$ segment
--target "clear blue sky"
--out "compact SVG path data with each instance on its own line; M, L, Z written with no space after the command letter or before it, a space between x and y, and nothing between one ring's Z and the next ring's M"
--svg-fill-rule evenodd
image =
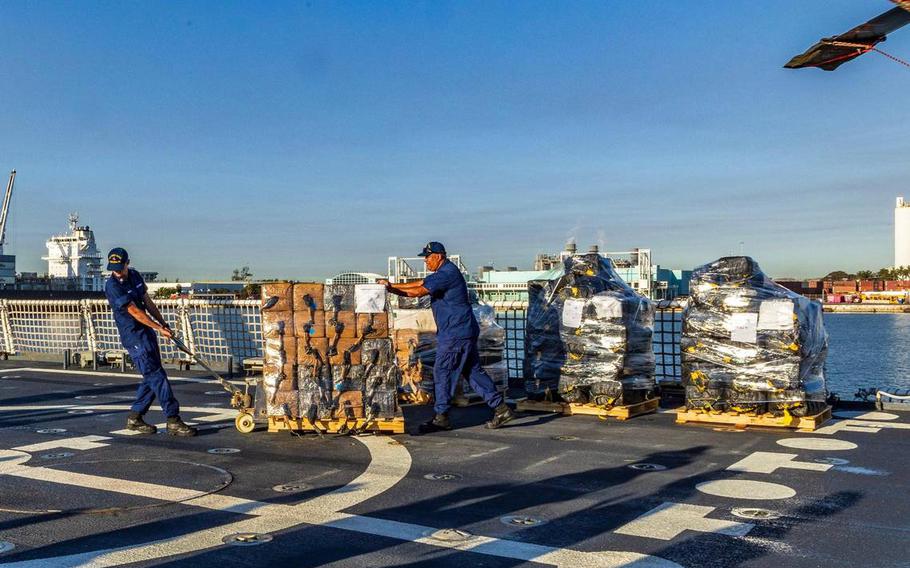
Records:
M136 266L172 277L225 278L233 267L249 264L256 276L323 277L344 269L384 271L387 255L413 256L427 240L440 240L474 266L490 262L528 267L537 252L559 250L569 236L584 246L597 241L612 250L649 246L660 265L688 268L743 248L774 275L807 276L835 269L877 268L891 263L893 197L910 193L910 71L872 52L834 72L782 69L782 64L823 36L834 35L894 6L885 0L627 1L592 2L230 2L1 2L0 12L0 171L19 170L5 250L18 256L19 269L43 271L44 240L65 229L67 212L77 209L104 249L120 244L130 249ZM904 28L881 47L910 59L910 29Z

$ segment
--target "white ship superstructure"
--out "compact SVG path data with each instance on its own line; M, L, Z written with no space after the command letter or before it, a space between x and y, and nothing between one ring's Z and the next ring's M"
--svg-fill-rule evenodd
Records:
M50 238L46 243L48 255L42 258L48 262L48 276L53 279L75 280L77 289L85 291L103 291L103 281L101 272L102 256L96 245L93 232L89 226L78 226L79 216L73 212L69 217L70 233L63 235L57 235Z

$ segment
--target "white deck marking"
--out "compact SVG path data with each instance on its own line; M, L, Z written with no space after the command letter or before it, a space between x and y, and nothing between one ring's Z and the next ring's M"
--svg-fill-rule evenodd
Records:
M848 419L846 420L838 420L828 425L811 432L814 434L835 434L843 431L867 433L877 434L881 429L910 429L910 424L897 422L881 422L861 420Z
M575 568L599 567L680 568L678 564L659 558L637 553L616 551L582 552L479 536L464 542L446 542L425 537L436 528L342 513L341 511L387 491L406 476L411 466L411 457L404 445L391 445L383 438L364 437L357 439L366 445L372 458L364 472L349 484L335 491L293 506L271 504L216 494L204 495L186 500L182 504L255 516L244 520L146 544L5 564L10 567L31 568L99 567L119 565L132 562L149 561L221 546L223 537L231 533L244 532L272 533L305 524L324 526L446 548L470 551L476 553ZM29 477L36 469L38 478L56 477L71 485L116 490L168 500L176 500L178 490L174 488L126 481L16 465L12 468L19 477ZM13 461L25 459L25 455L9 455Z
M470 458L478 458L486 456L503 451L509 449L509 446L505 446L496 448L474 454L467 456Z
M715 507L667 502L613 531L620 534L664 540L671 540L687 530L712 533L739 537L747 535L754 526L753 524L717 519L705 518L708 514L715 510Z
M183 501L204 495L205 492L147 483L72 472L40 467L20 466L6 469L3 474L27 479L50 482L67 485L139 496L165 501Z
M823 451L842 451L855 449L858 447L855 443L843 440L823 438L784 438L786 439L777 440L777 444L788 448Z
M0 450L0 475L4 474L7 471L21 466L21 464L26 463L31 457L29 453L13 450Z
M106 440L110 440L110 437L94 435L68 438L58 438L46 442L22 446L12 448L15 450L27 452L36 452L56 449L61 448L77 450L89 450L108 446L110 444L100 442Z
M728 479L705 482L696 485L696 489L704 493L721 497L752 500L768 500L785 499L795 496L796 492L792 488L780 484L750 480Z
M896 414L873 411L839 411L834 413L834 416L840 418L863 420L895 420L900 417Z
M740 472L770 474L781 468L824 472L830 469L833 465L811 462L794 461L799 456L795 454L757 451L725 469Z

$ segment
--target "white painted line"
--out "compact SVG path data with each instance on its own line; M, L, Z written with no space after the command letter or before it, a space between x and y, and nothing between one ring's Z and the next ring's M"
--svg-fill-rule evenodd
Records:
M470 454L467 458L478 458L487 456L496 453L509 449L508 445L503 447L501 447L474 454Z
M27 479L50 482L86 488L96 489L166 501L182 501L198 497L206 493L199 491L146 483L78 473L40 467L19 466L19 467L7 469L3 474Z
M108 446L109 444L99 442L112 439L109 437L94 435L88 435L86 436L67 438L59 438L46 442L17 447L12 449L27 452L36 452L63 448L77 450L89 450Z
M558 454L545 459L534 463L522 469L526 472L543 466L556 461L562 458L564 454Z
M823 438L810 438L788 438L777 440L777 444L785 447L797 449L825 451L842 451L855 449L858 447L855 443L843 440Z
M758 500L768 500L785 499L795 496L796 492L791 488L780 484L749 480L727 479L700 483L695 487L701 492L715 496L739 499Z
M749 533L754 524L724 520L706 518L716 507L667 502L613 531L620 534L664 540L671 540L687 530L741 537Z
M4 474L9 470L17 469L31 458L31 455L25 452L14 450L0 450L0 475Z
M740 472L770 474L781 468L824 472L831 468L831 464L826 464L811 462L794 461L799 455L793 454L770 452L758 452L753 452L753 453L732 465L727 468L727 470Z
M834 413L834 416L839 418L863 420L895 420L900 417L896 414L873 411L839 411Z

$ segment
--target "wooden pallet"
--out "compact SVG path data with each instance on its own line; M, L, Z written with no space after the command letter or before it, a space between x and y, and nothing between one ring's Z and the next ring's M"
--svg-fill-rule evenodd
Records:
M629 405L618 405L610 408L606 408L591 404L584 404L560 402L552 402L534 401L526 399L519 401L517 405L517 410L522 411L550 412L568 415L593 415L604 419L608 418L614 418L621 421L638 416L655 412L659 405L659 399L655 398L638 403Z
M397 434L403 434L405 430L405 421L403 417L398 417L391 419L382 419L367 421L363 419L353 419L315 420L315 424L306 418L296 419L279 416L269 416L268 421L268 432L291 431L315 432L317 428L324 433L333 433L346 432L353 429L371 432Z
M831 418L832 407L828 406L821 412L812 416L797 417L773 416L769 414L757 415L726 412L722 413L713 413L701 411L689 410L682 408L677 411L676 422L680 424L689 423L698 423L716 425L726 425L741 429L752 427L790 428L805 431L814 431Z

